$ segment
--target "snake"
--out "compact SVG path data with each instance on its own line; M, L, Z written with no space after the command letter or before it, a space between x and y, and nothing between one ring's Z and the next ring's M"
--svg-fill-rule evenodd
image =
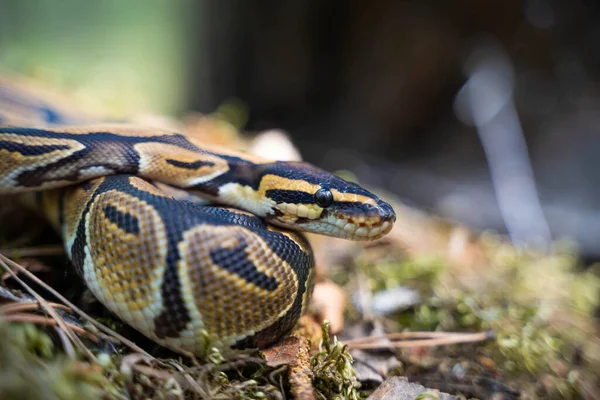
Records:
M206 144L192 136L164 129L123 122L71 123L47 103L22 99L15 90L7 91L0 80L0 194L19 194L24 201L41 212L61 235L67 256L86 286L101 303L123 321L155 342L173 350L201 355L210 347L229 349L268 347L289 334L307 308L314 283L314 256L305 232L355 240L377 240L392 229L396 216L390 204L358 185L308 163L270 160L232 149ZM208 205L177 196L165 188L174 188L209 201Z

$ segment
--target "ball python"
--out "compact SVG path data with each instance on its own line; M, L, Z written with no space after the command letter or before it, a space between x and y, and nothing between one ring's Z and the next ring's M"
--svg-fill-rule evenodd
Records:
M41 112L43 123L32 118L31 125L13 125L10 118L15 108L7 112L7 96L0 91L0 143L0 194L22 193L25 201L39 209L62 235L67 255L90 291L114 314L152 340L171 349L203 355L209 345L224 348L267 347L289 333L305 309L312 290L314 261L310 245L301 232L311 232L354 240L375 240L389 232L395 221L395 213L390 205L363 188L307 163L272 161L223 148L210 147L189 136L160 129L120 123L68 125L49 107ZM158 182L206 198L215 204L207 206L176 198L158 186ZM36 107L25 107L30 114L36 114Z

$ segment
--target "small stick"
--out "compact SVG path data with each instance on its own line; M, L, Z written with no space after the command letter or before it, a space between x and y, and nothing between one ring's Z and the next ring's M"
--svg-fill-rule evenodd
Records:
M27 277L46 289L62 302L72 309L76 313L104 333L116 339L133 350L154 359L153 357L134 343L91 317L66 299L66 298L29 271L15 262L0 254L0 264L5 264L7 263L14 266L27 276ZM12 271L5 265L5 269Z
M391 341L386 343L352 342L350 343L344 342L350 349L368 349L397 348L431 347L438 346L462 343L477 342L488 340L491 338L489 332L481 332L479 333L464 333L460 334L450 333L443 337L435 337L430 339L414 340L407 340ZM383 337L377 337L380 339Z
M431 332L399 332L382 335L372 336L367 336L349 340L344 341L345 344L355 344L375 341L385 339L391 340L396 339L403 339L426 338L430 339L435 338L441 338L446 337L450 335L454 336L467 335L471 335L474 333L456 332L444 332L435 331Z
M54 256L63 255L65 252L64 247L60 245L51 245L53 246L31 247L27 248L5 249L0 250L0 254L1 254L7 257L16 258L29 257L50 256Z
M10 303L0 306L0 313L7 315L18 312L39 310L37 309L43 308L40 303L34 302L28 302L16 303ZM49 306L55 309L58 309L69 312L73 311L68 307L58 303L48 302Z
M54 327L54 328L58 335L63 345L63 348L65 352L69 357L70 358L74 360L76 357L75 351L73 346L64 332L57 326Z
M26 272L26 269L2 255L0 255L0 264L6 271L10 273L13 278L40 303L61 328L63 329L65 333L74 344L76 344L89 359L97 362L96 357L91 352L66 324L65 322L52 307L49 306L47 301L21 279L16 274L7 264L6 260L12 265L16 266Z
M43 325L48 326L57 326L59 325L57 321L44 316L39 315L27 314L13 314L9 315L0 317L0 320L10 322L18 322L31 323ZM64 324L76 333L86 336L93 341L97 343L99 340L98 338L84 329L77 326L68 322L64 322Z

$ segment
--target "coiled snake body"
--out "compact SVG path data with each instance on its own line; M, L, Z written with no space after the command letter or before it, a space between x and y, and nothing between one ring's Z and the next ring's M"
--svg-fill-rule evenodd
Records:
M389 205L364 189L308 164L270 161L223 149L208 148L189 137L159 129L120 124L75 126L50 124L61 120L31 121L31 127L14 126L10 118L0 112L0 193L28 192L28 201L38 206L62 234L68 256L88 287L101 302L123 320L153 340L170 348L202 354L208 344L224 347L265 347L289 333L305 308L312 288L313 256L308 242L298 231L314 232L357 240L375 240L390 231L396 216ZM186 200L177 200L156 186L155 181L181 189L228 207L202 206Z

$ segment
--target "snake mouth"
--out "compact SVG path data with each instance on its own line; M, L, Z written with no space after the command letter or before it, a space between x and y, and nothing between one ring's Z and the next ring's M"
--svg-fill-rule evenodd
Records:
M390 232L396 220L396 216L391 206L380 200L376 206L368 205L362 208L362 212L352 213L347 213L339 211L331 211L325 218L324 234L351 240L375 240L380 238Z
M329 236L359 241L364 240L375 240L380 238L390 232L393 227L396 217L395 212L389 204L380 200L375 204L366 204L351 203L343 204L323 210L317 218L303 217L291 219L294 222L288 222L277 218L269 219L272 223L287 228Z
M390 232L393 226L394 222L393 220L386 220L376 225L370 226L353 220L333 219L325 228L324 234L331 236L352 240L376 240Z

